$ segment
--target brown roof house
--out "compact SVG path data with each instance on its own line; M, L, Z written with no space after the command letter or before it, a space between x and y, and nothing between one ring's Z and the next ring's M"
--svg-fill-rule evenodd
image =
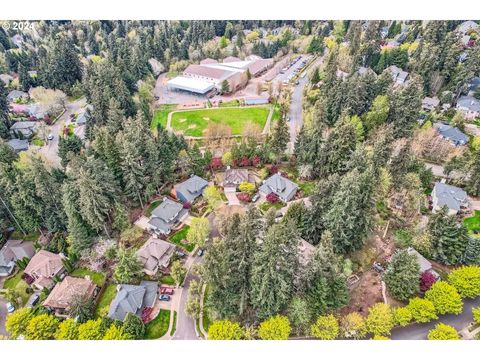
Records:
M57 276L61 278L65 275L66 270L63 263L64 256L60 254L55 254L45 250L41 250L34 255L28 264L24 272L27 276L31 278L33 282L31 285L41 290L45 288L49 289L49 290L53 288L55 284L54 279Z
M155 275L158 270L166 270L170 263L171 258L175 250L175 246L172 244L166 241L152 237L147 240L147 241L136 253L137 257L143 265L144 271L147 275Z
M61 283L57 283L46 299L43 303L44 306L55 311L57 316L64 316L70 310L70 306L74 303L75 299L81 298L85 296L93 299L98 293L96 285L87 277L82 278L66 276Z
M249 177L249 173L247 169L235 169L227 168L224 175L223 187L225 192L236 192L237 187L243 182L249 182L253 183Z
M15 266L16 261L21 260L26 258L30 259L35 253L32 241L12 240L8 240L0 251L0 277L8 276L12 273Z

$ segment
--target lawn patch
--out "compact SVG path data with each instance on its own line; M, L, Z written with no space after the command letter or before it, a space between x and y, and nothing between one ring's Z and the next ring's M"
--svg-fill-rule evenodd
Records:
M159 309L160 311L156 318L151 321L147 324L146 323L145 339L157 339L165 335L168 329L170 320L170 310Z
M262 212L265 213L271 208L278 210L285 206L282 202L279 201L275 203L271 203L267 201L267 202L262 203L259 207Z
M110 284L106 286L105 290L101 296L98 303L95 313L95 317L99 317L103 315L104 314L101 314L103 308L109 308L110 304L115 297L117 292L115 284Z
M105 284L106 276L104 273L98 272L93 271L85 268L76 268L70 275L75 277L79 277L83 278L88 275L90 278L90 280L98 286L101 287Z
M225 108L205 109L177 112L172 115L172 120L171 125L174 130L180 131L187 136L199 137L203 136L203 132L211 122L224 124L231 128L232 135L241 135L245 124L251 122L257 124L262 130L269 114L270 107L246 107L244 108ZM186 118L188 121L181 121ZM208 122L205 118L209 118Z
M189 252L190 252L194 249L194 245L189 243L187 244L183 243L182 240L186 239L190 226L186 225L184 227L172 235L169 239L171 242L185 249Z
M299 185L300 190L303 192L304 196L309 196L313 193L315 189L316 183L312 181L307 181L303 182L299 182L298 187Z
M166 128L168 118L168 114L173 111L176 107L178 105L174 104L163 104L156 110L155 110L153 118L151 124L151 129L156 129L158 123L161 127Z
M174 317L171 331L170 332L170 336L173 336L175 334L176 328L177 317L177 313L178 312L174 311Z
M468 230L473 233L480 233L480 210L475 210L474 216L467 218L464 221L464 223Z
M172 276L168 275L165 275L161 277L160 282L162 284L171 285L175 285L175 282Z
M3 288L6 289L15 289L20 296L22 301L22 303L17 305L23 306L25 305L29 298L31 294L27 293L27 289L29 288L28 284L22 279L23 271L18 272L18 273L6 280L5 280Z
M163 200L155 200L146 208L144 212L145 216L150 217L154 209L161 204Z

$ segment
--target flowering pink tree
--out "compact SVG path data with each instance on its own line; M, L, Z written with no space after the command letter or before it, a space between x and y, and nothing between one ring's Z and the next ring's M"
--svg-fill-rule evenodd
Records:
M420 291L425 292L429 290L433 284L437 281L437 277L431 272L427 270L422 273L420 277Z
M247 157L242 157L240 160L240 166L242 167L246 167L250 165L250 161L249 160Z
M272 204L278 202L279 198L278 195L272 192L273 193L269 193L266 197L266 200L270 203Z
M274 165L272 165L272 166L268 168L269 174L271 175L277 173L279 169L278 170L278 166Z

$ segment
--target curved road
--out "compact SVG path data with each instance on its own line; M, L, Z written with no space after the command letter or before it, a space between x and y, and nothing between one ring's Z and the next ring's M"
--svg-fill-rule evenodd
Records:
M392 340L426 340L427 338L428 331L435 327L436 324L440 322L453 326L458 331L460 331L468 326L473 320L472 307L480 307L480 297L473 299L464 299L464 303L463 312L458 315L448 314L439 316L439 319L428 323L420 324L413 324L409 326L392 330L391 337Z

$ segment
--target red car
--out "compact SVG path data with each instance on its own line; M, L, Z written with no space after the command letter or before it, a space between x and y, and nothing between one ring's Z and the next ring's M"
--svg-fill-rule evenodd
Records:
M174 291L174 289L169 287L161 287L160 290L160 294L162 294L173 295Z

